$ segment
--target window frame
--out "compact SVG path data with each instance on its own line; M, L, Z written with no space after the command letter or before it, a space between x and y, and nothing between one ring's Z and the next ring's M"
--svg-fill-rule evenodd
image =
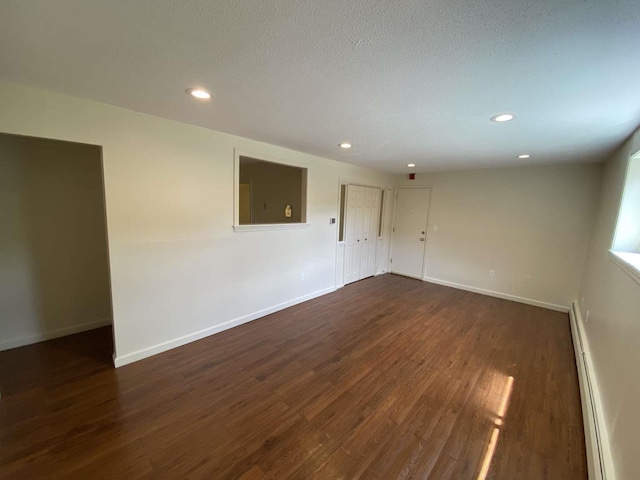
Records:
M387 189L381 186L380 191L379 220L377 236L378 241L384 239L384 233L386 225L385 218L385 214L387 198Z
M346 232L346 225L344 222L346 218L347 197L348 193L348 188L349 182L340 180L342 181L339 181L338 200L337 233L337 244L341 245L345 244L344 235ZM340 240L340 235L341 225L342 227L343 238L344 239ZM342 206L342 201L344 198L344 212ZM342 194L344 187L344 197Z
M249 151L234 148L233 193L234 197L233 208L233 223L232 225L234 232L248 232L261 231L284 230L293 230L308 229L311 225L308 221L308 193L309 167L295 161L284 160L258 151ZM239 224L240 174L240 157L247 157L268 162L302 169L302 197L301 218L302 222L298 223L249 224Z
M633 168L640 169L640 150L629 155L625 170L623 191L620 200L614 232L611 241L611 246L608 251L610 260L614 263L637 282L640 283L640 243L637 244L634 251L629 248L620 248L620 243L622 242L620 232L624 229L621 225L621 221L624 215L625 202L628 198L630 185L632 181L630 177L632 171L632 164L637 163ZM640 217L640 210L636 213Z

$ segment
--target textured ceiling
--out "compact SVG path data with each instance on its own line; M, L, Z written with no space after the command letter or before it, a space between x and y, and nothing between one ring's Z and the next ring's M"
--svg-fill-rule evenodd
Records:
M598 160L622 142L640 123L640 0L378 0L248 0L240 1L110 0L1 0L0 5L0 78L82 97L344 161L404 173L408 162L416 163L419 171L504 165ZM185 88L202 85L216 94L214 101L205 104L186 96ZM506 124L491 123L488 117L501 112L514 112L518 119ZM336 146L341 141L350 141L355 147L345 152ZM521 152L534 155L529 161L514 158Z

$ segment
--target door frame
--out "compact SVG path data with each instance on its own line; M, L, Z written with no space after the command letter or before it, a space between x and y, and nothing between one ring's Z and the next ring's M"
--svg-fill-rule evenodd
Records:
M425 228L425 240L423 248L423 259L421 273L421 278L410 276L406 276L409 278L415 278L423 281L425 277L427 262L428 262L427 247L429 236L429 225L431 205L434 189L430 186L410 186L395 186L394 190L392 223L392 227L390 243L390 250L388 270L390 273L394 273L391 268L393 255L393 244L395 228L398 189L429 189L429 205L427 211L427 222Z
M347 208L349 184L350 185L379 189L382 196L382 191L392 188L391 186L365 184L361 182L353 181L348 178L338 177L338 193L336 202L337 220L335 237L336 245L336 253L334 265L334 280L336 288L341 288L345 286L344 281L344 247L346 243L345 241L339 242L339 223L341 219L340 214L340 200L341 186L346 184L345 199L345 215ZM340 282L335 281L338 270L338 259L341 254L342 258L342 273ZM384 231L383 233L383 237L378 237L376 232L376 237L375 241L376 245L376 259L377 257L378 242L380 238L384 238ZM377 264L374 268L374 276L377 276ZM387 257L387 273L389 270L389 260ZM346 232L346 222L345 224L345 234ZM390 237L390 246L392 239Z
M109 233L109 226L110 218L107 207L107 188L104 155L104 145L101 143L92 143L82 142L74 139L70 140L65 136L15 133L3 130L0 130L0 135L18 137L80 145L88 145L99 148L99 164L101 197L102 209L104 216L104 230L106 249L106 262L109 291L109 304L111 312L110 322L111 328L111 334L113 345L113 352L111 356L113 366L116 367L117 350L116 331L117 327L116 322L116 313L114 308L113 293L112 258L113 243ZM49 335L45 334L43 338L38 339L8 348L15 348L19 346L23 346L35 344L51 339L58 338L80 332L86 330L76 330L58 334L54 331Z

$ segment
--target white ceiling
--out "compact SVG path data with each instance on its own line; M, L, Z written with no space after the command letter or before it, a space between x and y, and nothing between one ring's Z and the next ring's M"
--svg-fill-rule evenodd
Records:
M415 162L419 171L534 163L596 161L621 143L640 124L640 0L323 0L178 1L174 0L9 0L0 2L0 78L83 97L327 157L396 172L407 172L406 163ZM214 102L200 103L183 92L192 85L206 87L216 95ZM506 124L491 123L488 118L503 111L517 114L517 120ZM355 147L347 152L336 146L341 141L350 141ZM534 155L529 161L514 158L521 152Z

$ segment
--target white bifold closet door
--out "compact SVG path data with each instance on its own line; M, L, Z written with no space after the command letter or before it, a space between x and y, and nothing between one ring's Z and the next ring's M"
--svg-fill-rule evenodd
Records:
M350 184L347 188L347 195L345 229L344 285L371 276L375 275L375 266L378 226L381 190L376 188L360 186Z

